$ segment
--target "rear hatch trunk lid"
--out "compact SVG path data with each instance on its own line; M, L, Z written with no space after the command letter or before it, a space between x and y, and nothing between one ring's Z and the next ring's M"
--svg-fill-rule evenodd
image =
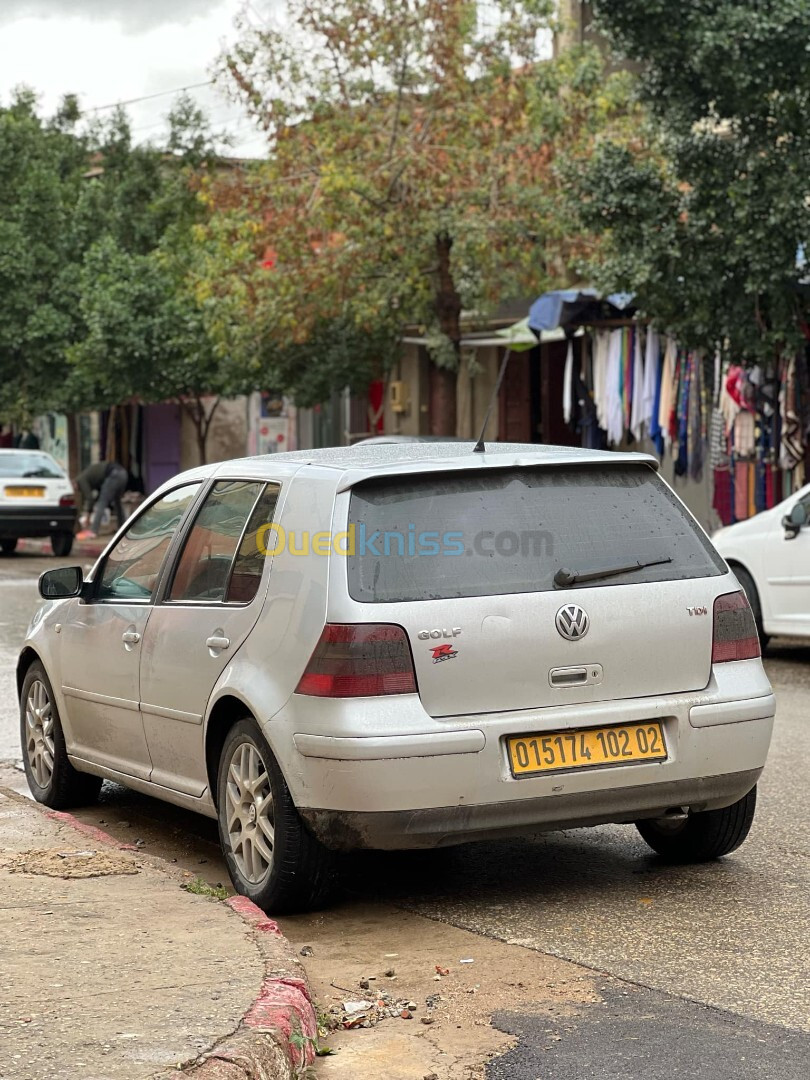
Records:
M578 464L391 476L359 483L352 489L349 517L355 543L347 565L350 597L363 605L363 620L402 624L410 638L421 701L433 717L520 710L696 690L706 687L711 675L712 607L727 567L677 498L648 465L623 461L614 466Z

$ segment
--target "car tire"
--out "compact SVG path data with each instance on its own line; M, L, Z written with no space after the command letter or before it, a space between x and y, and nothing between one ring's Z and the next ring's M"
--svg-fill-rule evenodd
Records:
M62 726L50 681L41 663L36 660L28 669L24 679L20 696L21 740L23 763L30 790L37 801L53 809L60 810L96 803L103 782L100 777L82 773L75 769L68 760Z
M256 722L251 718L245 718L234 725L228 733L220 757L217 780L217 803L220 840L230 876L236 890L270 914L298 913L314 909L326 903L334 891L336 875L336 856L322 845L308 830L300 818L280 769Z
M757 792L756 785L746 796L731 805L721 809L696 813L689 812L684 819L670 823L666 818L637 821L636 826L641 836L650 847L670 862L683 863L696 863L715 860L731 853L743 843L749 833L755 813Z
M741 566L733 565L732 569L746 595L753 613L762 651L767 648L770 638L764 631L763 626L761 604L757 588L752 576Z
M74 539L73 533L67 532L59 532L51 534L51 545L54 556L61 557L65 557L69 556L72 550Z
M14 553L18 545L18 541L16 538L0 539L0 551L4 555L10 555Z

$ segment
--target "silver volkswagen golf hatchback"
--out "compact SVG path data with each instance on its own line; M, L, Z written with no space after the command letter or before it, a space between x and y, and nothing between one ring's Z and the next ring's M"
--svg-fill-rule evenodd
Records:
M363 848L428 848L487 838L612 822L633 823L653 850L673 861L709 860L729 854L743 842L753 821L757 780L767 759L775 708L751 611L738 582L681 502L658 476L656 460L640 455L496 444L477 454L467 443L369 446L256 457L195 469L166 483L116 535L85 581L79 568L51 570L39 582L44 603L33 619L17 666L24 762L32 793L58 809L93 800L104 777L215 818L235 888L271 912L297 911L324 902L334 882L337 853Z

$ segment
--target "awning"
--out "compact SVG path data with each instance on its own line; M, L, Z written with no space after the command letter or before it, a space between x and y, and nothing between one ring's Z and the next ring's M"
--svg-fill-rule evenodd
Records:
M463 334L460 343L462 348L504 347L516 352L527 351L542 344L566 339L566 333L561 327L538 333L529 327L529 318L527 317L510 326L499 330ZM428 345L428 337L411 335L401 338L404 344Z
M607 319L626 318L634 313L632 293L617 293L604 297L593 288L550 291L540 296L531 306L528 318L528 326L537 333L565 330L572 327L585 325Z

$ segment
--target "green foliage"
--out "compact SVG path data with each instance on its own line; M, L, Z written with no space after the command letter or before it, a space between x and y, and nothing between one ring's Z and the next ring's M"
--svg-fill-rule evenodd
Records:
M98 157L103 172L85 193L76 215L95 226L82 234L90 242L83 257L80 278L80 309L86 331L68 353L71 365L70 392L76 406L92 401L97 408L132 398L147 402L191 399L197 408L203 395L232 395L254 388L251 375L236 369L227 355L219 355L205 325L204 313L189 288L189 272L195 258L194 231L206 212L198 196L199 172L214 161L204 115L183 99L170 117L170 144L177 152L174 156L148 147L132 147L126 118L119 114L100 136Z
M8 108L0 108L0 418L23 422L42 409L97 409L129 400L148 402L176 400L186 407L198 427L202 453L210 413L201 400L207 395L233 394L254 388L255 370L237 367L231 355L216 348L202 309L191 290L189 272L195 258L194 233L207 212L198 195L203 176L213 166L212 137L205 117L189 99L179 99L170 117L168 149L134 145L127 117L121 110L79 135L75 128L80 118L75 98L68 97L50 122L39 117L33 93L21 90Z
M284 388L301 407L311 407L328 399L333 390L346 387L363 394L372 379L382 377L399 350L398 335L386 324L366 330L359 328L345 317L317 320L310 328L306 343L276 341L270 331L263 340L262 366L270 385Z
M104 407L134 398L149 402L167 400L195 392L217 392L225 389L203 328L199 311L183 290L182 279L178 280L171 261L159 248L144 255L127 252L108 234L91 247L83 262L81 280L81 310L86 326L86 334L69 352L72 367L70 387L77 408L81 402L93 401L96 407Z
M75 103L67 99L52 123L38 117L33 93L23 90L16 93L9 106L0 108L0 419L27 421L35 407L58 406L65 344L77 339L81 327L77 316L78 282L72 221L86 159L84 144L71 131Z
M808 179L810 175L810 130L805 119L810 92L810 70L805 61L810 45L810 1L794 0L777 4L735 0L673 4L658 0L597 0L594 9L618 51L641 66L637 93L651 116L632 145L619 146L607 139L575 185L583 226L599 231L606 239L594 268L603 287L636 292L641 308L689 344L709 348L724 342L741 358L766 356L797 343L805 306L796 286L796 253L810 238Z

